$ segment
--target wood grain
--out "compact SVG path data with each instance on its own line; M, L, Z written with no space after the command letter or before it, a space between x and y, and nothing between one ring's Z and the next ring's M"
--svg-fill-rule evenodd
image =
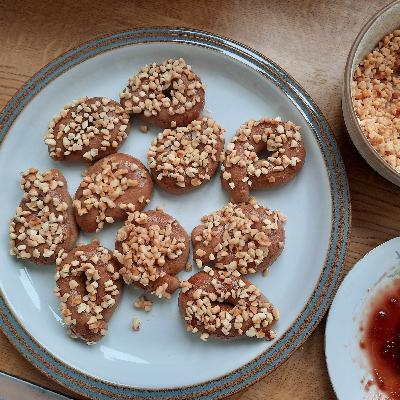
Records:
M171 1L55 2L48 0L26 2L3 0L0 5L0 108L2 108L24 81L49 61L82 42L103 34L137 27L161 25L193 27L224 35L244 43L263 53L286 69L311 95L325 114L334 132L346 163L352 198L353 212L352 239L347 263L349 268L373 247L397 235L400 228L400 213L396 212L400 199L400 189L381 178L361 158L352 144L345 129L341 111L341 95L342 77L347 54L357 33L369 17L390 2L383 0L354 1L350 0L322 1L197 1ZM257 384L231 399L252 400L266 399L273 400L330 400L335 398L328 378L323 351L324 321L302 347L285 364ZM0 369L60 391L66 391L36 371L0 334Z

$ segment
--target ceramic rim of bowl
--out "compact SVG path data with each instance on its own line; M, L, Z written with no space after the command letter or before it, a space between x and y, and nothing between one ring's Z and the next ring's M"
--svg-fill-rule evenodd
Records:
M400 3L400 0L396 0L380 10L366 22L354 40L347 59L344 72L344 78L342 102L343 110L351 117L352 126L348 127L348 123L345 118L346 126L353 142L357 149L370 166L379 174L394 184L400 186L400 174L385 161L374 148L365 136L358 121L355 110L353 106L351 85L354 72L352 66L355 56L361 41L371 27L381 16L392 8ZM363 147L359 146L356 142L358 138L362 140ZM355 133L353 128L356 128Z

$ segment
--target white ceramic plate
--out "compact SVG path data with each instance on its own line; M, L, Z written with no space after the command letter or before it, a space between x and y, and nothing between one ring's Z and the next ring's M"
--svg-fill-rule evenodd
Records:
M368 305L377 293L395 279L397 279L400 272L400 260L399 256L400 244L400 237L397 237L375 248L359 261L356 264L346 277L340 286L330 309L326 329L326 341L325 346L326 356L329 373L334 389L339 400L358 399L368 400L386 398L386 396L380 393L375 384L366 391L366 383L374 378L371 374L367 354L359 347L362 333L360 329L368 315Z
M1 215L2 222L0 256L2 263L0 286L3 297L0 322L5 333L30 361L53 379L84 395L103 399L115 396L133 398L156 397L167 398L210 398L221 397L239 390L264 376L288 357L313 330L326 310L342 269L349 233L350 211L347 184L342 162L332 135L324 119L306 93L285 72L261 55L234 42L204 33L184 30L150 29L126 32L97 39L67 53L44 68L12 99L1 115L0 126L4 138L0 153L0 178L3 184ZM226 130L226 140L230 139L242 122L264 116L280 116L301 126L307 152L307 160L301 173L294 181L283 187L254 193L260 203L272 209L279 209L289 218L286 227L287 243L282 254L272 267L267 278L257 274L249 277L281 311L281 319L276 327L277 339L272 342L249 340L230 341L209 340L206 344L187 332L178 314L177 294L169 301L157 301L151 314L142 313L131 306L141 291L130 288L124 291L122 301L111 320L109 334L98 345L90 347L67 337L58 309L58 303L52 292L54 268L27 265L9 256L7 226L21 197L19 185L19 172L31 166L44 170L54 167L60 168L68 181L70 194L74 193L79 184L84 166L53 162L48 156L43 136L49 121L68 101L83 96L105 96L116 99L130 76L143 64L178 57L184 57L206 85L206 113L214 117ZM228 200L216 175L211 182L188 194L176 196L156 189L148 210L159 205L179 220L189 233L200 221L200 217L225 205ZM152 129L146 134L140 133L137 122L120 151L133 155L146 163L146 152L158 130ZM103 245L113 248L115 235L120 224L114 224L96 235ZM133 317L139 317L143 323L140 332L134 332L129 328ZM80 242L88 242L93 236L80 234ZM188 277L191 273L181 273L180 278Z

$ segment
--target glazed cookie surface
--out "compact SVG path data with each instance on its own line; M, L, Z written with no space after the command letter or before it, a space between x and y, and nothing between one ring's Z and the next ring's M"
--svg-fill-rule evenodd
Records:
M228 192L232 202L247 202L250 197L250 189L258 189L285 184L296 176L302 168L305 160L306 150L300 132L300 128L291 122L284 122L279 119L264 118L258 121L251 120L241 126L227 147L222 167L221 181L223 188ZM258 154L265 151L269 154L266 159L260 159Z
M192 121L187 127L179 127L175 129L165 129L153 142L148 154L148 165L153 176L158 185L168 192L177 193L187 192L196 188L211 179L218 167L224 147L224 130L211 118L204 117L200 120Z
M122 265L120 272L125 282L141 288L155 294L159 297L168 297L179 287L180 281L175 275L185 267L189 254L189 237L183 228L174 218L160 210L152 210L144 212L135 211L129 214L124 226L117 232L116 243L116 256Z
M194 275L187 281L182 283L182 288L179 298L179 307L181 315L186 324L187 331L194 333L201 332L201 339L206 340L210 336L214 336L229 339L243 337L252 337L269 340L275 338L275 333L272 329L273 325L279 318L279 312L265 297L256 286L242 276L236 271L218 271L207 267L205 270Z
M179 126L186 126L192 121L198 118L204 106L204 98L205 96L204 87L199 78L191 69L192 68L181 58L177 60L169 59L160 64L155 63L142 67L137 74L129 78L128 85L120 94L120 101L126 112L136 114L141 114L144 122L164 128Z
M242 203L238 204L228 203L224 208L202 218L202 224L194 228L191 236L193 248L193 258L199 268L206 266L229 270L236 270L243 274L253 273L266 270L279 256L283 250L285 238L284 224L285 218L279 211L272 211L259 205L253 199L248 203Z
M98 231L103 228L104 224L126 219L128 211L143 210L150 200L152 195L153 187L153 183L151 177L146 168L139 160L129 155L121 153L115 153L104 158L98 161L87 170L83 179L75 195L73 204L74 204L76 220L81 229L87 232L91 232Z
M67 190L67 183L61 172L57 169L48 170L42 174L35 168L31 168L22 173L21 186L24 193L22 199L10 224L10 253L18 258L26 259L38 264L47 264L54 263L60 250L68 251L73 248L78 236L78 229L75 221L71 198Z
M88 344L94 344L100 339L107 334L108 323L120 300L121 292L123 284L118 271L119 265L112 252L100 245L97 240L87 245L81 245L68 252L61 253L57 260L56 283L55 294L60 300L60 308L65 324L68 328L68 334L73 338L80 338Z
M63 160L70 161L81 161L90 162L95 161L117 151L122 142L126 139L128 131L129 117L124 111L120 104L111 99L100 97L92 97L94 98L83 97L65 106L59 115L53 118L49 125L48 130L45 136L45 143L47 144L50 157L57 161Z

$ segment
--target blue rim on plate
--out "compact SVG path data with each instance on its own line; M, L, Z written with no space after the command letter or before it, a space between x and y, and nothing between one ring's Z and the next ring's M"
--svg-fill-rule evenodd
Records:
M7 104L0 115L0 142L6 136L12 124L25 106L40 90L67 70L82 62L99 54L120 47L146 43L163 43L168 42L197 46L221 53L249 66L262 77L271 81L285 93L301 113L310 127L317 140L327 168L331 193L332 211L332 223L329 247L324 265L317 284L306 305L294 323L276 343L256 358L240 368L216 379L187 387L158 389L151 390L125 386L106 382L80 372L55 357L44 348L20 325L10 310L4 298L0 296L0 327L11 342L33 365L50 378L81 395L95 399L205 399L214 399L226 397L247 387L264 377L286 360L306 339L316 327L327 310L344 272L345 260L350 238L351 209L348 185L344 166L341 156L330 127L321 112L307 93L295 80L277 65L263 55L244 45L232 40L206 32L182 28L168 28L167 27L137 29L104 36L85 43L65 53L44 67L23 86Z

